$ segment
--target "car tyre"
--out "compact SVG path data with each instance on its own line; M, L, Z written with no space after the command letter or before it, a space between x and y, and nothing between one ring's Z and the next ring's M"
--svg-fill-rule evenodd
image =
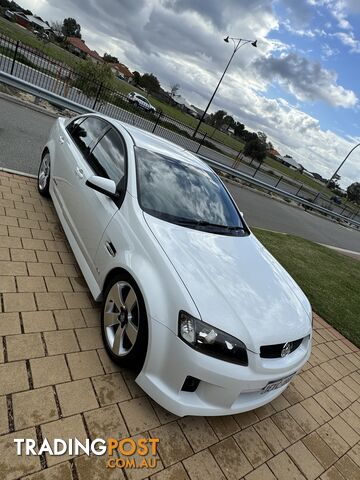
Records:
M140 371L144 363L147 351L148 339L148 325L146 311L144 301L141 293L137 285L130 275L122 272L112 276L107 283L104 291L101 315L101 325L103 341L108 354L113 361L122 366L136 371Z
M50 156L49 152L46 152L42 157L39 168L38 175L38 190L41 195L45 197L49 197L50 195L49 189L50 187Z

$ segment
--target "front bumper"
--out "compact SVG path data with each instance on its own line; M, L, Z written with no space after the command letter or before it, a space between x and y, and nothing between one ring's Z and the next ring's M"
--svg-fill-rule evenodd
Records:
M263 387L272 381L284 378L300 370L309 358L311 350L311 336L304 340L300 347L285 358L267 359L262 358L257 354L248 351L249 363L246 367L225 362L198 352L187 345L176 335L161 323L152 319L148 353L143 369L136 379L137 383L156 401L163 407L178 416L193 415L228 415L252 410L272 401L286 389L287 385L266 393L262 392ZM201 380L195 392L181 391L187 376L191 376Z

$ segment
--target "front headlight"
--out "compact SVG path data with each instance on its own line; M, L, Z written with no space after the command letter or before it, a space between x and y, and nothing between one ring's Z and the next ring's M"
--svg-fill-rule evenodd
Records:
M224 332L200 320L193 317L184 311L180 311L179 316L179 337L188 345L198 351L207 355L212 356L224 361L246 366L248 365L248 358L245 344L239 340Z

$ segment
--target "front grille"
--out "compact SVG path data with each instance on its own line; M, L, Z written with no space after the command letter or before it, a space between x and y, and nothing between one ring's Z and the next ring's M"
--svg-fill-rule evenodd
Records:
M282 343L282 344L271 345L261 346L260 349L260 357L265 358L279 358L281 357L281 353L285 344L286 343ZM289 354L296 350L301 344L303 340L303 338L291 342L291 345L292 344L290 349Z

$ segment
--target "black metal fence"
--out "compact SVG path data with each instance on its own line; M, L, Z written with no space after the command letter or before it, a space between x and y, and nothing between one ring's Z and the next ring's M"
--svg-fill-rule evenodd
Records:
M83 76L67 65L56 60L29 46L0 34L0 69L24 80L84 106L158 135L171 141L191 151L232 167L288 192L315 203L351 219L360 220L360 211L351 204L338 205L331 201L328 195L286 175L281 175L274 171L267 165L259 163L243 156L241 152L222 142L218 137L225 134L214 129L210 135L205 131L199 130L195 138L193 128L162 112L151 113L134 106L120 90L109 88L90 77ZM319 183L319 189L323 188Z

